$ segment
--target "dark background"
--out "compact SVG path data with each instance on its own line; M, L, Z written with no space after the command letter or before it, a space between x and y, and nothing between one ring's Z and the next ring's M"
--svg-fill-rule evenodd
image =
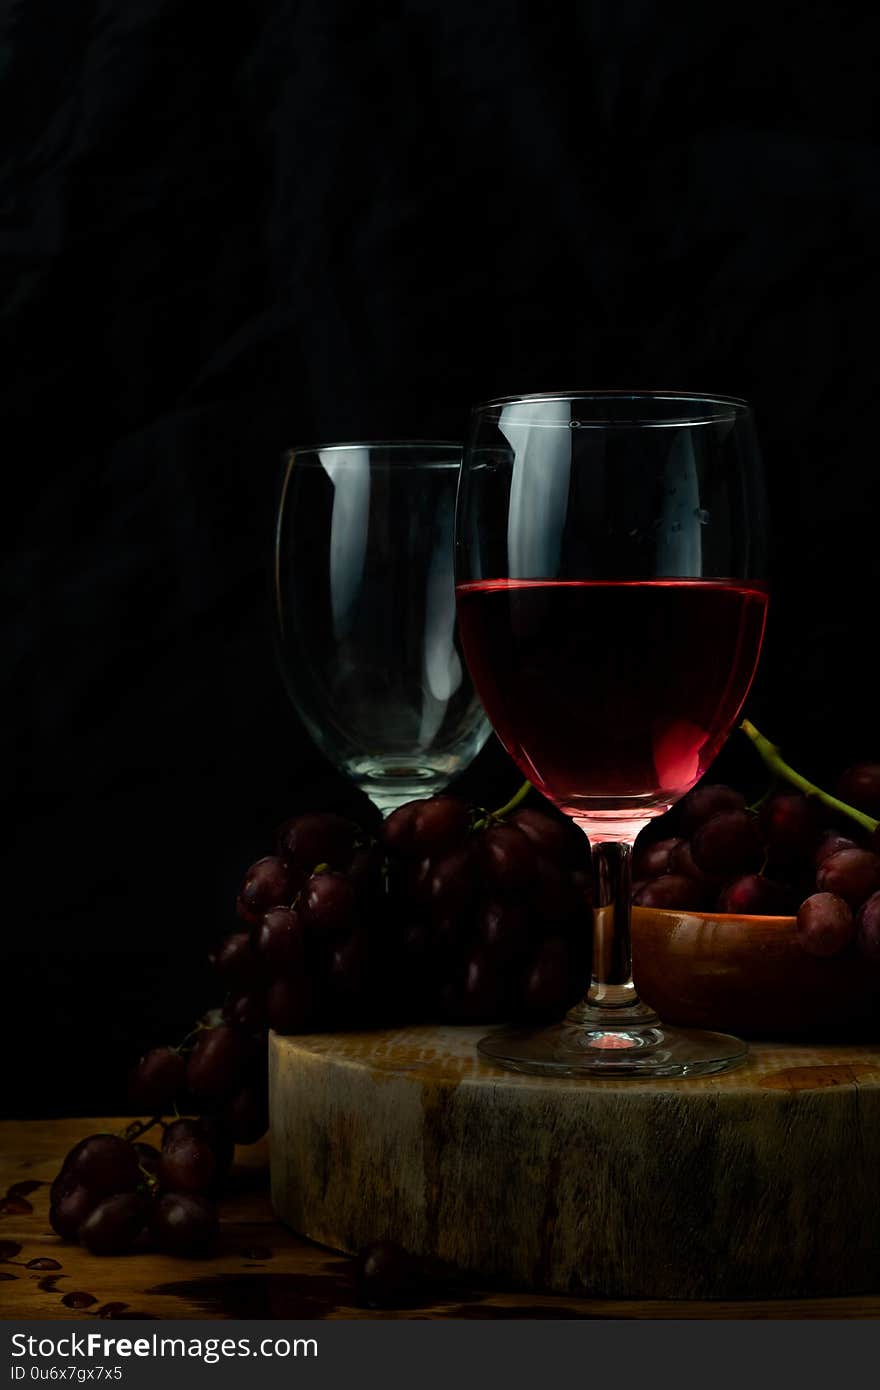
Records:
M462 435L470 402L496 393L589 386L659 386L743 394L755 403L769 474L775 527L773 621L750 712L804 769L823 777L850 759L877 754L877 352L880 185L871 123L879 22L856 4L673 7L631 3L339 5L330 0L203 6L184 0L31 0L8 8L0 50L0 130L3 142L2 420L6 591L11 593L3 770L11 817L5 845L2 945L3 1111L11 1114L124 1110L123 1072L143 1044L177 1038L200 1005L206 944L231 925L236 882L284 815L313 806L359 809L358 797L317 756L288 704L274 666L264 570L281 448L294 441ZM482 800L518 782L498 748L488 749L466 779ZM735 777L754 768L749 750L729 747L720 770Z

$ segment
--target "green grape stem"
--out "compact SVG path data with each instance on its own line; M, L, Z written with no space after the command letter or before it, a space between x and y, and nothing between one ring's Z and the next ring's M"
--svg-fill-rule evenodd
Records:
M526 779L523 783L512 797L500 808L491 813L493 819L502 819L507 816L521 804L532 789L532 783Z
M787 782L831 808L848 816L870 832L876 830L880 822L863 812L849 805L811 782L796 771L784 760L778 748L774 745L748 720L743 720L739 726L753 744L764 763L775 776Z
M490 812L482 811L472 826L473 831L479 830L497 821L502 820L520 805L532 789L532 785L527 779L509 800L502 807Z

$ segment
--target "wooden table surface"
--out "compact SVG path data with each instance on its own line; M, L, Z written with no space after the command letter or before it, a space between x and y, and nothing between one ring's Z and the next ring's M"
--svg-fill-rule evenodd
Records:
M396 1318L438 1319L585 1318L880 1318L880 1295L807 1300L700 1302L590 1300L481 1288L462 1282L438 1283L420 1306L374 1312L357 1303L350 1260L298 1237L275 1220L270 1204L265 1143L238 1150L238 1161L222 1211L221 1239L216 1255L206 1259L177 1259L150 1253L103 1259L57 1239L48 1223L48 1186L73 1143L90 1132L121 1129L123 1120L69 1119L0 1123L0 1316L6 1319L171 1318L272 1318L335 1319Z

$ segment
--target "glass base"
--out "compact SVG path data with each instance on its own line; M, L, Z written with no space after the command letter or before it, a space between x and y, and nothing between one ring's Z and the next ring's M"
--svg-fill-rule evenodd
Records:
M596 1078L627 1077L686 1077L710 1075L741 1065L748 1055L747 1045L731 1035L670 1027L654 1019L652 1023L613 1021L607 1024L573 1022L568 1019L554 1025L538 1028L503 1028L482 1038L477 1047L483 1057L510 1070L528 1074Z
M364 760L344 764L343 769L381 812L384 817L408 801L432 796L443 790L458 770L410 763L397 764L390 760Z

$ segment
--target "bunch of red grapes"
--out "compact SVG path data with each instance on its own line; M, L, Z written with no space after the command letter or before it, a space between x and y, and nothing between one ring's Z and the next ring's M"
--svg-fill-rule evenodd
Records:
M775 790L750 810L742 794L727 785L699 785L667 816L655 824L660 831L669 827L679 833L646 839L635 851L633 901L637 906L754 915L796 915L798 941L805 951L816 956L833 956L851 949L872 960L880 961L880 827L868 832L845 814L836 814L825 803L790 786ZM841 800L870 816L880 815L880 764L858 764L842 774L837 787Z
M249 1144L262 1136L268 1126L266 1028L229 1025L214 1010L180 1048L157 1047L141 1058L132 1076L131 1097L155 1117L132 1125L122 1134L99 1133L82 1140L69 1152L50 1192L50 1222L63 1239L77 1240L95 1254L117 1254L151 1245L169 1254L194 1255L209 1253L219 1230L216 1203L234 1156L235 1143ZM161 1149L143 1140L141 1136L155 1127L162 1129ZM204 1111L198 1118L179 1118L179 1109ZM162 1115L177 1116L165 1124Z
M119 1135L90 1135L69 1153L51 1191L51 1221L58 1234L103 1255L151 1244L168 1253L195 1255L210 1251L218 1230L216 1203L236 1145L255 1142L267 1130L267 1029L283 1033L420 1021L481 1022L554 1019L579 998L589 973L591 886L588 843L580 831L551 808L507 807L493 814L446 795L409 803L388 816L378 840L351 821L326 812L300 815L280 826L273 852L248 868L236 904L239 926L221 940L210 961L226 997L178 1047L157 1047L141 1058L132 1076L131 1099L152 1117ZM805 950L820 957L849 951L880 963L880 826L870 831L790 786L776 789L753 808L729 785L700 785L636 845L633 902L647 907L749 914L796 914L798 939ZM861 764L845 772L837 788L841 799L872 817L880 814L880 764ZM161 1150L141 1139L153 1126L162 1131Z
M367 841L358 826L331 815L304 815L287 822L280 830L275 853L250 866L236 908L251 930L231 934L217 952L215 965L229 991L223 1014L231 1022L262 1019L281 1034L319 1027L382 1024L431 1018L452 1022L485 1021L509 1017L550 1017L572 1002L573 981L582 977L589 943L584 925L589 899L589 848L583 836L563 818L525 807L508 816L474 809L452 796L438 796L404 805L386 819L380 841Z

